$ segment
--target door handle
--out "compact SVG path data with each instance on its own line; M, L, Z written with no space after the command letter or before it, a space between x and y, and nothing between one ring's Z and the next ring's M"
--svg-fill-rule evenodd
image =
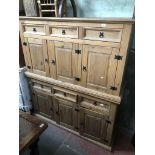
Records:
M48 59L45 59L45 62L48 63Z
M100 38L104 38L104 33L102 32L100 32L99 36Z
M80 78L79 77L75 77L76 82L77 81L80 81Z
M37 32L36 28L33 28L33 31L36 32Z
M51 63L54 64L55 64L55 60L51 60Z
M85 66L83 66L83 71L87 72L85 71L87 71L87 67Z
M66 34L65 30L62 30L62 35L65 35Z

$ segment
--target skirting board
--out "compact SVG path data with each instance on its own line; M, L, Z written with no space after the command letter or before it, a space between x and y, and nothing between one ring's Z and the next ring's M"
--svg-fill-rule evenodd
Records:
M42 119L48 122L49 123L54 125L62 129L64 129L80 137L81 138L82 138L91 142L92 142L92 143L104 148L105 149L109 151L112 151L112 147L110 146L108 146L102 143L96 141L88 138L81 135L77 132L72 130L60 125L53 121L39 114L34 113L36 114L33 115L37 116Z

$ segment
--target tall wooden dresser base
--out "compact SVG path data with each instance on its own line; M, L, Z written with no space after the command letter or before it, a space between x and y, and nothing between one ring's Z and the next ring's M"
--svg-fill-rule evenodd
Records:
M26 75L28 78L32 97L34 112L44 117L58 125L66 128L102 146L106 149L111 150L113 138L114 127L118 105L120 104L123 85L123 77L132 27L134 21L130 19L97 19L75 18L54 18L20 17L20 33L23 49L27 70Z

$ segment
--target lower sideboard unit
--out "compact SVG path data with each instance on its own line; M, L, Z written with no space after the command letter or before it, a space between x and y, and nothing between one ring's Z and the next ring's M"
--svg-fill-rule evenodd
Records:
M32 78L28 77L29 84L32 95L33 110L35 113L40 115L51 120L57 124L73 131L84 137L98 143L106 149L111 150L113 137L113 133L117 110L118 104L114 103L89 95L85 95L77 91L73 91L69 89L63 88L59 86L56 86L45 81L44 82L37 79Z

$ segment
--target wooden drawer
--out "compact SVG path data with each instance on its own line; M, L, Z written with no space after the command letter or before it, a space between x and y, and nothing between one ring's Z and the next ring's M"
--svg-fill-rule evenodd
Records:
M62 26L53 26L55 27L50 27L49 29L51 37L52 36L61 37L74 38L78 38L78 27L74 27Z
M47 93L45 92L50 93L51 93L51 88L48 86L38 83L34 83L33 82L32 87L35 91L43 92Z
M87 27L83 28L83 39L93 40L106 41L115 42L119 42L121 41L122 29L112 29L100 28L96 28Z
M25 33L36 34L41 35L45 35L46 34L45 31L45 26L43 25L35 25L25 24L27 25L23 25L23 32Z
M65 42L55 41L54 42L55 47L63 48L68 49L72 49L72 45L74 44L66 42L64 43Z
M77 102L77 94L71 91L66 90L61 88L54 87L53 89L53 93L56 97L67 100L74 102Z
M105 115L109 115L110 105L110 103L109 103L105 101L106 102L101 102L94 100L86 98L82 98L81 102L80 103L80 107L85 108L92 111Z

